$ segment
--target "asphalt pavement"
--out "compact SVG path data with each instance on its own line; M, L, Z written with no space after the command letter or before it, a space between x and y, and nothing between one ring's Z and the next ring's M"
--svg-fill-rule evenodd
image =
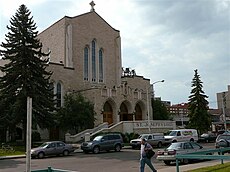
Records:
M208 161L195 163L185 165L181 165L179 168L179 171L182 172L186 172L186 171L200 168L209 166L213 166L219 164L221 164L221 161L219 160L210 160L212 161ZM171 171L172 172L176 172L176 167L174 164L173 166L169 166L165 168L157 170L159 171L157 172L167 172ZM7 159L26 158L25 157L27 156L23 155L16 155L12 156L0 156L0 160ZM75 153L79 153L83 151L79 148L75 150ZM230 162L230 160L224 160L224 164L226 162ZM130 149L129 147L125 147L124 149ZM126 171L129 172L131 171ZM126 172L125 170L124 172Z

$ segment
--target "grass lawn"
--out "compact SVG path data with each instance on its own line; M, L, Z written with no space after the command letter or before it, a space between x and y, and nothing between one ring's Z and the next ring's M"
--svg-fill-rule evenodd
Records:
M5 151L1 149L0 150L0 156L4 156L15 155L24 155L25 154L25 150L24 146L14 146L13 149L14 147L14 151L8 150L9 151Z
M187 171L190 172L230 172L230 163L223 163L225 164L220 164L213 166L201 168L193 170Z

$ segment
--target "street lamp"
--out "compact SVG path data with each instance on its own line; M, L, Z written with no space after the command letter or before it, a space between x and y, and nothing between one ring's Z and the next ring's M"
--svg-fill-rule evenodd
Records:
M150 107L149 102L149 96L148 98L149 91L148 93L149 88L151 88L152 85L153 93L153 101L154 99L154 84L161 82L164 82L164 80L160 80L155 82L154 81L151 85L150 83L150 86L151 87L146 88L147 98L147 106L148 120L148 127L149 133L151 133L150 120L150 112L149 107L150 109L149 105Z
M226 99L226 98L228 94L229 93L225 94L225 92L223 92L222 97L222 108L223 114L224 126L225 132L227 130L227 126L226 117L225 110L224 99Z

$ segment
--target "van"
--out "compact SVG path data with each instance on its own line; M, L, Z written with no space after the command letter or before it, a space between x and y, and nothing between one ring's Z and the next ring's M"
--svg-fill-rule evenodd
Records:
M170 130L168 135L165 136L165 139L166 143L178 142L183 141L189 141L193 142L196 141L197 143L198 139L198 133L196 129L179 129L177 130Z

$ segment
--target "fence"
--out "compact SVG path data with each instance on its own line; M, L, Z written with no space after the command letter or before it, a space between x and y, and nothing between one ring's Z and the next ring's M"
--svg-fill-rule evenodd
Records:
M176 171L179 172L179 159L195 159L212 160L217 159L221 160L221 164L223 164L223 160L230 160L230 156L224 155L223 156L224 152L230 151L230 148L229 147L227 148L211 149L203 150L196 152L185 154L180 154L176 155ZM220 155L214 155L215 152L219 154Z

